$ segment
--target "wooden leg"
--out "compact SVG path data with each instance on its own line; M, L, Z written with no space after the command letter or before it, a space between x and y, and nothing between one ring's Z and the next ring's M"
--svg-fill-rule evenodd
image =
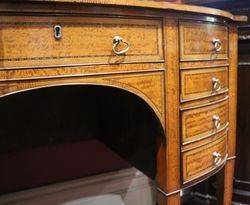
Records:
M157 205L167 205L167 197L162 194L162 193L158 191L157 194Z
M180 192L175 192L169 196L166 196L166 193L164 193L167 188L167 176L166 176L168 169L167 171L166 154L166 149L165 142L162 137L158 137L157 140L157 178L156 183L158 187L159 187L161 191L158 190L157 193L157 205L180 205L181 203L180 196Z
M158 191L157 196L157 202L158 204L156 205L180 205L181 203L181 201L180 194L178 193L168 196L166 196L162 193Z
M178 194L176 194L172 195L167 198L167 205L180 205L181 204L181 200L179 192Z
M232 199L233 186L234 168L235 160L234 159L227 161L227 162L224 169L218 174L217 178L218 188L217 186L217 191L218 205L231 205Z
M223 195L224 191L224 186L225 168L222 168L224 169L220 171L216 176L217 187L216 189L217 205L222 205L223 203L224 193Z
M224 190L223 205L231 205L232 198L233 186L234 169L235 161L234 159L227 161L227 163L225 167L224 178Z

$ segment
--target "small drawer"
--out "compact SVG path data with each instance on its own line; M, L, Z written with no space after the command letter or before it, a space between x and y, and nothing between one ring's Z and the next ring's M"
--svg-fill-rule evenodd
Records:
M228 124L228 100L224 100L224 101L211 105L193 109L186 110L181 112L182 130L182 143L183 145L197 141L206 138L219 131L225 128Z
M204 69L182 70L181 73L181 101L184 102L197 99L208 97L223 93L228 91L228 68L226 67L219 67L221 68Z
M163 62L162 27L162 22L158 19L137 19L115 18L93 17L74 17L70 16L66 17L55 16L47 17L41 16L37 17L33 16L26 17L18 16L2 16L0 21L1 39L0 59L1 63L0 68L18 67L51 66L105 64L144 62Z
M228 59L228 27L223 25L215 24L206 22L182 21L180 21L180 55L181 61L203 60L222 59Z
M218 135L215 141L206 144L198 147L191 150L186 151L182 153L182 161L183 179L183 183L187 183L190 181L203 176L207 174L222 165L225 159L227 152L227 133L229 132L225 131L227 132L223 132L216 134Z

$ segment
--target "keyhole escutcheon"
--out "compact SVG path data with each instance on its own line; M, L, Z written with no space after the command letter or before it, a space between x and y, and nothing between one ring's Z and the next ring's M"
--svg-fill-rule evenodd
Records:
M59 25L55 25L54 28L54 37L59 40L60 38L61 40L62 34L62 27Z

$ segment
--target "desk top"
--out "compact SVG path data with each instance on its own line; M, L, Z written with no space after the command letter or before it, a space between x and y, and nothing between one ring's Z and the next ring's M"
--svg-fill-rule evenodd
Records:
M234 15L229 12L217 9L216 9L205 7L191 5L181 4L171 3L162 1L144 0L91 0L25 0L21 2L51 2L70 3L91 4L105 5L122 6L128 6L144 8L149 8L165 10L170 10L186 12L190 12L197 13L206 14L224 17L230 19L234 21L246 21L248 17L242 16L238 16Z

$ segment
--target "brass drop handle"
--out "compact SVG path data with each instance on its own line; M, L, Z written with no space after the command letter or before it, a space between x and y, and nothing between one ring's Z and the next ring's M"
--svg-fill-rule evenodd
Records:
M217 92L221 90L221 83L219 79L215 77L212 78L213 90Z
M123 38L119 36L115 36L113 39L113 52L117 55L122 55L126 53L129 49L129 43L126 42ZM122 43L124 43L126 45L125 49L118 51L120 50L117 50L118 45Z
M212 119L214 124L214 127L217 129L219 129L221 125L221 121L219 116L217 115L213 115Z
M220 165L221 161L222 161L222 157L221 154L215 151L214 151L212 155L213 155L214 160L214 164L217 166Z
M214 46L215 51L218 52L222 49L222 44L221 40L217 38L213 38L212 42Z

